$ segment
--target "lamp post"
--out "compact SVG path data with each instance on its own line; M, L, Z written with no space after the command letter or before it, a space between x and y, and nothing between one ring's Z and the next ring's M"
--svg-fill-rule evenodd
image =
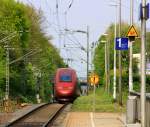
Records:
M94 67L93 63L95 51L94 53L95 49L96 45L97 46L98 41L95 42L92 42L91 47L91 67L92 73L94 71Z
M146 99L146 93L145 95L146 91L146 80L145 65L146 65L145 63L145 59L146 55L145 57L146 50L145 52L146 37L146 0L142 0L142 12L141 27L141 117L142 115L141 120L141 127L145 127L146 126L146 122L145 109L146 105L145 107L146 103L145 101Z
M129 92L133 91L133 69L132 65L133 67L133 61L132 63L133 59L132 61L133 57L133 48L132 43L133 43L135 42L130 40L130 44L129 57ZM130 0L130 24L132 27L133 23L133 7L134 1L132 0Z
M116 100L116 48L115 50L116 45L115 40L117 35L116 31L117 33L117 9L118 5L116 4L111 4L109 5L115 7L116 14L115 18L115 22L114 35L114 75L113 80L114 78L113 83L113 98L115 102Z
M109 77L109 63L108 58L109 60L108 55L108 48L107 41L106 40L102 40L101 42L100 40L101 44L105 44L105 81L106 79L105 83L106 81L105 87L105 89L108 93L109 91L109 84L110 86ZM105 36L106 36L106 35L105 34Z
M122 105L122 56L121 51L120 49L118 54L119 64L119 105L123 106ZM118 28L119 37L121 37L121 15L122 7L121 9L122 1L123 0L119 0L119 18L118 16L119 20L119 30Z
M88 79L89 67L89 27L87 25L87 34L86 32L87 36L87 82L88 84Z
M109 44L108 39L104 40L103 40L100 42L105 44L105 67L106 81L106 90L108 93L109 95L110 89L110 78L109 65L109 59L110 55L109 50ZM103 36L107 37L108 35L109 34L104 34L101 36Z

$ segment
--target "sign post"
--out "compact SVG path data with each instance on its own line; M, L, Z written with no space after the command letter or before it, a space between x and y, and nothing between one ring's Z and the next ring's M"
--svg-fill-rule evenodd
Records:
M122 78L122 72L121 57L121 50L128 50L128 38L124 38L118 37L116 39L116 50L119 50L119 55L120 53L119 58L119 103L122 107L122 82L121 84Z
M133 56L132 57L133 53L132 49L133 51L132 44L135 40L135 37L138 37L138 34L134 26L132 24L134 23L131 23L131 25L128 31L127 36L129 39L129 44L130 42L129 46L130 50L129 55L129 92L132 91L133 91L133 76L132 72L133 74L132 69L133 71L132 66L132 62Z
M141 127L145 127L146 125L146 117L145 113L146 109L145 110L146 104L146 76L145 72L146 58L146 49L145 51L146 47L146 28L147 12L146 14L147 10L149 13L149 9L148 11L146 3L147 0L142 0L141 9L141 18L140 16L141 20L141 117L142 115L141 120Z
M90 80L91 85L95 86L94 87L93 94L93 112L95 112L95 99L96 85L98 84L99 80L99 76L94 73L92 75L91 73Z

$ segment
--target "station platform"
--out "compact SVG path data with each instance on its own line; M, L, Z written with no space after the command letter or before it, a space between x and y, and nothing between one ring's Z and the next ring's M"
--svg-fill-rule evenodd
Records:
M68 113L63 125L63 127L125 127L125 125L122 119L122 114L114 113L100 113L84 112L71 112L69 113Z
M58 122L62 122L57 125L53 126L55 127L125 127L124 121L123 119L124 115L120 113L101 113L83 112L68 112L68 110L64 116L63 115L63 120ZM2 113L0 115L1 116L0 119L1 119L0 123L0 127L5 127L7 124L8 123L13 121L17 119L21 116L42 105L44 104L36 104L34 105L30 105L22 109L10 114L6 114L6 115ZM131 127L130 125L129 127Z

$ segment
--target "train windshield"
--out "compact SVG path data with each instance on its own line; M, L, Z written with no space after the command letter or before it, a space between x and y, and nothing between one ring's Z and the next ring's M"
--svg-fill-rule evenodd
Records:
M72 80L71 79L71 75L61 75L60 77L60 81L67 82L71 82Z

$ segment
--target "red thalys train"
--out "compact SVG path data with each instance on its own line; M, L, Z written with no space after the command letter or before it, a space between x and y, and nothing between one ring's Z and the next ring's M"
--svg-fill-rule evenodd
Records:
M78 95L79 97L79 92L78 85L77 76L75 70L74 70L70 68L61 68L57 70L55 78L54 90L54 94L55 100L60 101L73 101Z

